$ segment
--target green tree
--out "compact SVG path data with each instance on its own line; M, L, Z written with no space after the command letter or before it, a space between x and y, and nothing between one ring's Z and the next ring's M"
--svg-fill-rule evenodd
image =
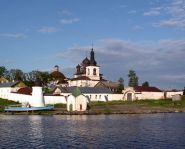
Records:
M25 78L24 82L26 85L31 86L35 85L35 83L39 78L39 82L40 81L42 86L47 86L48 83L51 79L51 74L50 76L49 72L43 72L35 70L33 71L32 71L28 73L26 73L24 74Z
M185 88L184 86L183 95L185 95Z
M6 75L7 78L11 81L22 81L24 76L24 74L22 70L18 69L12 69L8 71Z
M0 66L0 77L4 76L7 70L4 66Z
M138 77L135 72L134 70L129 70L129 74L128 75L129 79L128 86L133 87L138 86Z
M117 92L120 93L122 93L122 91L124 88L124 82L123 78L120 77L118 81L119 83L117 88Z
M143 82L142 86L145 87L149 87L149 83L150 82L146 81L144 82Z

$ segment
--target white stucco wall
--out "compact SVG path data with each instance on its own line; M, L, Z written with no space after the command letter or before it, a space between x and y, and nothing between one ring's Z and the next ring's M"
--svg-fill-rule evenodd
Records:
M72 111L70 110L75 111L76 110L75 103L75 97L72 95L70 95L67 99L67 111ZM70 105L72 105L72 109L70 109Z
M87 99L84 95L80 95L76 97L76 108L75 106L76 110L77 111L85 111L87 108ZM80 108L81 105L81 110Z
M135 95L137 100L139 100L144 99L142 100L149 99L153 99L157 100L160 99L164 99L164 93L162 92L142 92L139 94L136 93Z
M11 88L9 87L3 87L5 88L0 88L0 98L7 99L9 98L9 95L11 91Z
M70 110L75 111L85 111L87 108L87 99L84 95L80 95L76 97L75 97L72 95L70 95L67 99L67 111L72 111ZM72 105L72 109L70 109L71 107L70 106Z
M97 66L87 66L86 69L86 76L93 80L100 80L100 68ZM93 73L95 68L96 72L95 76Z
M32 102L31 104L32 100L32 96L31 95L27 95L14 93L10 93L9 96L8 100L10 100L22 103L27 103L28 102L31 106Z
M69 83L69 86L73 86L84 87L93 87L100 81L88 80L75 80L67 82Z
M183 91L179 91L175 92L171 91L167 91L166 94L166 98L172 98L172 96L176 95L180 94L178 95L183 95Z
M66 103L66 98L63 96L44 96L45 104L54 104L61 103L66 104L67 102Z
M34 87L32 87L32 91L33 89L32 93L32 97L31 106L36 107L44 107L45 105L44 97L43 96L42 87L38 86Z

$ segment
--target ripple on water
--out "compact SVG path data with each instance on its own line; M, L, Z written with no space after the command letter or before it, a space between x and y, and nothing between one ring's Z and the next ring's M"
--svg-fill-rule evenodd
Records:
M173 114L158 114L138 115L107 115L85 116L86 115L78 116L32 116L28 116L24 115L18 116L12 115L4 116L0 116L0 148L40 148L38 149L47 148L93 148L161 148L184 148L185 144L184 137L185 139L185 113L175 113Z

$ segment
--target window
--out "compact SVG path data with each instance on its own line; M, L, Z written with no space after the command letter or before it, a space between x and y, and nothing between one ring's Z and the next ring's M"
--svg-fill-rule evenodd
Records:
M96 68L94 68L93 71L93 75L96 75Z
M99 99L101 99L101 95L99 95Z
M88 75L90 75L90 69L88 67Z
M95 99L97 99L97 95L95 95Z

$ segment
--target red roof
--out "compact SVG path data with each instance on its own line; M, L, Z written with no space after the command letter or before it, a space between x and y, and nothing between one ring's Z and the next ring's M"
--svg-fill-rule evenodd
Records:
M88 77L85 76L81 76L76 78L71 79L72 81L77 80L92 80Z
M17 92L17 93L22 94L31 95L32 91L32 88L28 87L22 87L24 88L20 88Z
M134 87L134 90L137 92L163 92L161 90L155 87L150 87L136 86L138 87Z

